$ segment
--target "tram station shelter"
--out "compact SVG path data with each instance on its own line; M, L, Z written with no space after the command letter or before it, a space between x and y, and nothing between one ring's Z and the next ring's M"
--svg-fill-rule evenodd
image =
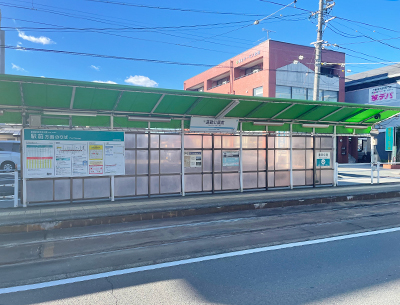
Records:
M353 135L368 136L374 124L400 114L400 108L330 102L222 94L194 91L174 90L11 75L0 75L0 122L9 128L22 127L21 139L22 143L21 164L17 165L22 170L24 206L38 202L66 202L88 200L179 195L256 190L265 191L276 188L314 187L324 185L335 186L336 143L335 137L341 135Z

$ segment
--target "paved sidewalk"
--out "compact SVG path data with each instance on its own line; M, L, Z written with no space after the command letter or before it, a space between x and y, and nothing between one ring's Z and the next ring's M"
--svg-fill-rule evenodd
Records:
M278 190L237 193L231 193L208 195L196 195L143 199L121 200L113 202L87 202L83 203L33 206L26 208L9 208L0 210L0 233L44 230L71 227L135 221L215 213L278 207L359 200L400 197L400 186L396 184L389 185L371 185L344 187L328 187L308 188L289 190Z

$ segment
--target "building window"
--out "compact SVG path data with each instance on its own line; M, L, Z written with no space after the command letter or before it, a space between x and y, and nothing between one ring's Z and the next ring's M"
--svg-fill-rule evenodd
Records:
M334 102L338 102L338 92L336 91L326 91L328 90L324 91L324 101Z
M296 99L305 100L307 99L307 89L305 88L301 88L293 87L292 90L292 99Z
M307 96L307 100L313 100L313 89L309 89L311 88L307 89L308 94ZM319 95L317 99L318 101L322 101L323 99L323 91L321 90L319 90Z
M222 79L221 79L217 81L217 86L223 85L229 83L229 77L227 77Z
M262 86L260 87L254 88L253 91L253 96L263 96L263 88Z
M276 93L275 97L280 98L291 99L291 87L283 86L276 86Z
M255 66L248 68L245 70L245 74L246 76L251 74L256 73L262 70L262 68L261 67L257 65L258 66Z

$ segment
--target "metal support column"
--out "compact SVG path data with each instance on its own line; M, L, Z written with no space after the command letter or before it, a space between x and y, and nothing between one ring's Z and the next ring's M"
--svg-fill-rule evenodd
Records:
M315 149L315 143L316 145L315 137L315 133L313 133L313 186L315 189L316 170L316 166Z
M112 131L114 128L114 117L112 114L110 117L110 127Z
M148 129L147 127L148 135L148 196L150 199L151 195L151 147L150 130L151 124L152 123L148 122Z
M185 196L185 184L184 165L184 120L182 120L181 123L181 184L182 196Z
M243 150L242 140L242 122L240 122L240 146L239 163L239 176L240 182L240 192L243 192L243 162L242 154Z
M293 154L292 133L293 135L292 126L294 125L290 124L289 123L290 129L289 137L290 145L290 189L293 189Z
M334 125L334 132L332 138L333 136L333 150L332 163L334 167L334 175L333 182L334 180L333 186L337 187L338 175L338 168L336 163L337 157L337 146L336 129L336 125Z

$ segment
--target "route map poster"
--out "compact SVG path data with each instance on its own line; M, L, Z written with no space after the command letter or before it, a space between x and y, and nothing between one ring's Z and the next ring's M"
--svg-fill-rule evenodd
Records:
M124 132L102 131L57 130L41 130L25 129L23 137L24 174L26 178L72 177L108 175L125 175L125 155Z

